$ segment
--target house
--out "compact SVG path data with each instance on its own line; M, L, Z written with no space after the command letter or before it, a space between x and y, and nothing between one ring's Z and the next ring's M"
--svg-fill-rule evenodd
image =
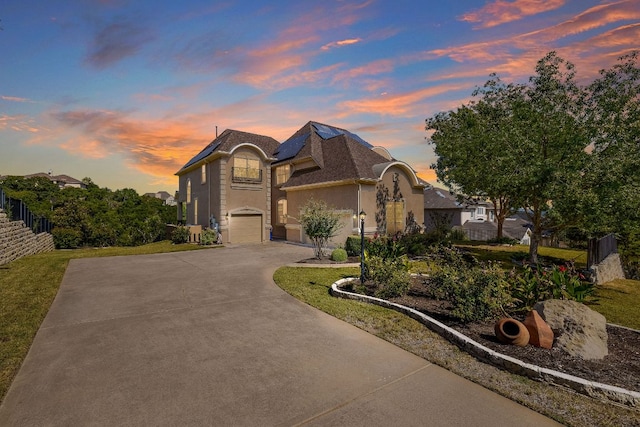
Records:
M184 211L187 224L215 226L220 230L224 242L238 243L259 242L274 238L303 243L308 241L298 220L302 208L310 198L324 201L341 215L342 227L333 244L345 243L346 237L359 231L358 213L363 211L367 214L364 231L370 234L377 232L393 233L404 230L410 217L419 225L424 221L423 206L423 184L409 165L393 158L385 148L373 146L355 134L343 129L315 122L308 122L282 144L270 137L232 130L226 130L186 164L176 174L179 180L179 219Z
M425 231L430 231L442 226L450 228L457 226L461 226L469 221L493 221L494 217L493 209L489 203L481 201L465 202L460 201L457 197L446 190L432 186L427 186L424 191L424 223Z
M531 238L531 224L527 221L521 218L515 216L506 218L503 224L503 237L513 239L524 245L529 245ZM470 240L485 241L495 239L497 235L497 223L493 221L468 221L461 226Z
M61 189L66 188L86 188L86 185L82 181L67 175L53 175L52 170L47 173L42 172L23 176L25 179L37 177L43 177L48 179L55 184ZM0 180L5 177L0 176Z
M144 196L161 199L164 203L165 205L170 206L176 206L177 204L175 197L170 194L166 191L159 191L155 193L145 193Z

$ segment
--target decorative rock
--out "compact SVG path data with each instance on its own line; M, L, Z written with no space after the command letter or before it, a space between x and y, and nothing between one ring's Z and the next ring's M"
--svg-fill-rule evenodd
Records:
M541 317L537 311L531 310L527 315L523 323L529 332L530 335L529 344L539 347L550 349L552 348L554 337L554 333L550 327Z
M501 318L495 325L494 330L498 340L506 344L510 344L523 347L527 345L530 339L528 330L522 323L517 320L510 318Z
M555 343L557 347L567 352L573 356L580 357L586 360L601 359L608 355L606 323L604 316L590 309L583 304L574 301L562 300L549 300L537 303L534 308L547 323L553 331L556 337Z

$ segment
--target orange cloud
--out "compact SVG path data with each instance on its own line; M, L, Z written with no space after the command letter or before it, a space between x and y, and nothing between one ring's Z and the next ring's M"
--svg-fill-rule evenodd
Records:
M342 117L356 113L366 113L397 116L413 114L420 110L417 106L428 98L436 96L450 91L454 91L469 88L469 84L446 84L395 95L387 95L374 98L368 98L343 102L338 106L342 111Z
M495 2L487 4L482 8L478 10L464 14L459 19L467 22L480 23L479 28L488 28L496 26L521 19L527 16L534 15L556 9L564 5L565 0L518 0L512 1L496 0Z

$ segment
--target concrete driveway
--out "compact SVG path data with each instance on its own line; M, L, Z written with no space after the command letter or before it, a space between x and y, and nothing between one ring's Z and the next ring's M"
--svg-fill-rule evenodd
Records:
M280 290L271 279L276 266L312 256L312 249L280 243L155 255L71 260L59 292L22 367L0 408L0 426L170 425L267 426L312 425L411 425L538 426L555 424L548 419L373 336L302 303Z

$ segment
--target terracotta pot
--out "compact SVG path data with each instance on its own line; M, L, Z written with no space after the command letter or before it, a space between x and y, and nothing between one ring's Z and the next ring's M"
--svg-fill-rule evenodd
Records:
M495 325L495 333L500 342L507 344L511 344L524 347L528 344L530 337L529 331L527 329L521 322L511 318L501 318Z

